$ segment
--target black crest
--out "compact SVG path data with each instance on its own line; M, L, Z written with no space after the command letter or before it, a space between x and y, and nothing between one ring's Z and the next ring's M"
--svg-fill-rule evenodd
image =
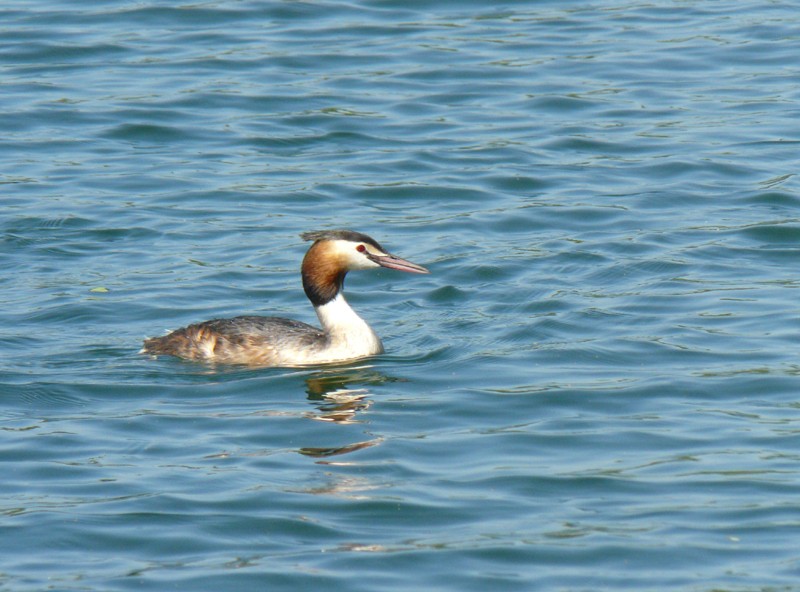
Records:
M337 230L326 230L306 232L299 236L304 240L317 242L327 240L344 240L369 244L382 252L387 252L375 240L365 234L345 229Z

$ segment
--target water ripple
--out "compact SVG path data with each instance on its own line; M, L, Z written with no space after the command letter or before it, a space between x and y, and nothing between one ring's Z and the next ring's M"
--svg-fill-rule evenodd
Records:
M0 215L0 348L0 455L7 463L0 512L9 534L0 554L0 582L14 589L115 590L127 588L407 590L652 589L789 589L795 586L797 557L789 544L796 508L797 358L798 146L795 69L797 14L781 3L731 2L600 4L441 2L210 3L176 6L104 2L90 7L50 0L0 7L2 211ZM195 321L239 314L279 314L316 322L301 287L302 230L354 227L433 271L412 279L387 272L348 275L348 298L383 337L388 354L355 364L300 370L209 368L136 354L144 337Z

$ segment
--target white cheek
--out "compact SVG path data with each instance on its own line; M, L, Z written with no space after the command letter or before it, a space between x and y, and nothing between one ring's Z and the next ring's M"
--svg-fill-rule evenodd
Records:
M337 254L345 260L349 269L353 270L362 269L372 269L380 266L367 258L365 254L357 250L357 244L349 241L336 241L335 246Z
M349 259L350 269L370 269L375 268L380 266L376 263L367 258L366 255L357 251L354 251Z

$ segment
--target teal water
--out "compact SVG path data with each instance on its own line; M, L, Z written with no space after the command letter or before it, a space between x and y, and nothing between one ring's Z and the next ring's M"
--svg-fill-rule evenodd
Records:
M0 511L0 590L480 590L674 590L746 592L800 589L800 362L798 358L800 259L800 66L800 14L795 3L738 1L572 2L205 2L190 4L37 0L0 6ZM396 253L431 268L430 277L366 271L348 277L348 298L383 338L388 354L361 363L316 369L217 369L137 355L142 339L191 322L241 314L276 314L315 321L299 285L300 231L341 227L365 231Z

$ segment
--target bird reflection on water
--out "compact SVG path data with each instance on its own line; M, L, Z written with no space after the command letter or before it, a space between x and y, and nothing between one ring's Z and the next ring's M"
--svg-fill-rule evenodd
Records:
M316 407L316 411L306 413L306 417L320 421L325 421L345 424L361 422L356 415L370 408L373 402L369 397L371 391L363 386L384 384L401 380L389 377L375 370L370 365L345 368L341 368L316 372L306 379L306 387L307 399ZM350 385L359 385L359 388L350 388Z
M389 377L375 370L370 366L360 366L345 369L329 370L315 373L306 379L308 400L316 407L316 411L306 413L305 416L311 419L347 425L364 422L356 416L372 407L373 402L369 397L371 391L363 386L384 384L401 380ZM378 437L338 446L320 447L302 447L296 451L305 456L321 459L347 454L381 444L385 439ZM318 460L322 464L330 464L330 461ZM359 388L349 388L353 384L362 386Z

